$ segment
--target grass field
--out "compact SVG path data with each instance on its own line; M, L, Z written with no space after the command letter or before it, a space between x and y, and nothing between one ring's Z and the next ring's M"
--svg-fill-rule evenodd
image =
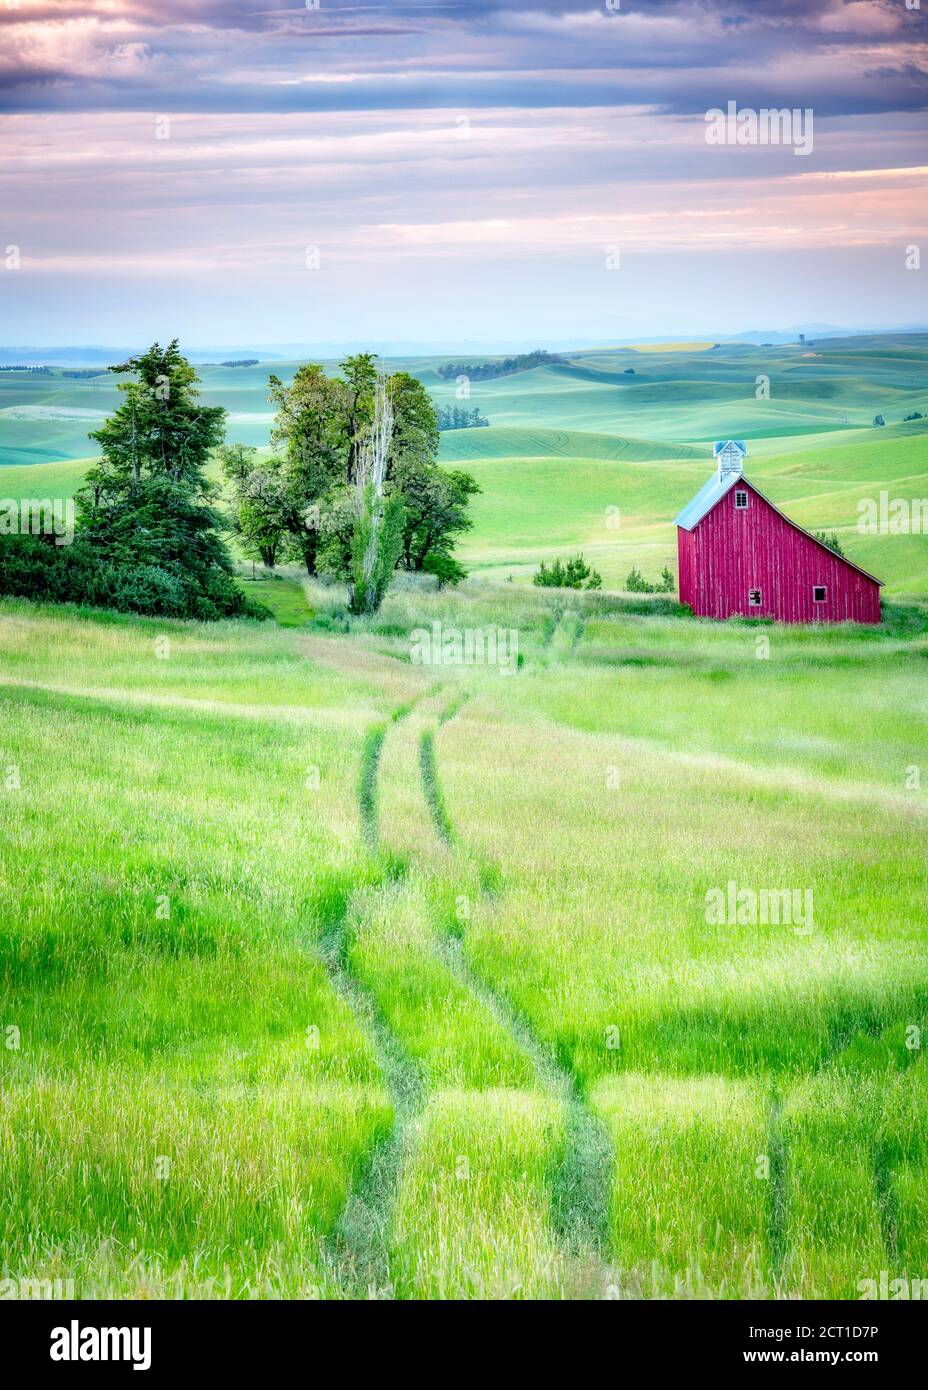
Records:
M859 536L854 523L861 496L928 497L928 433L900 417L927 403L923 339L770 348L675 346L580 353L568 363L473 385L491 427L442 435L442 456L472 470L482 486L462 554L473 575L453 592L400 575L375 620L348 619L339 588L242 566L242 583L276 620L198 626L0 600L0 1279L72 1281L77 1298L858 1298L863 1280L928 1279L928 959L924 947L928 812L928 542L923 535ZM695 622L670 598L620 594L628 568L676 567L672 517L710 473L713 435L748 435L750 477L802 524L839 532L850 556L886 580L884 622L877 630ZM102 404L108 387L0 373L3 496L70 496L87 467L86 416L53 414ZM457 631L507 630L508 661L415 665L411 635L436 623ZM204 370L210 396L233 408L233 437L267 440L260 399L267 368ZM538 560L581 550L603 571L604 593L540 590L527 581ZM422 360L409 363L446 403L454 389ZM765 353L771 362L772 401L753 400Z
M400 582L377 619L342 631L338 591L278 579L280 624L197 626L0 603L0 856L2 1275L11 1279L73 1278L77 1296L412 1298L855 1296L863 1279L924 1277L927 1265L928 1094L920 1041L928 1025L928 963L924 951L928 611L899 608L880 632L696 624L663 605L470 582L451 596ZM467 629L502 621L519 633L519 671L410 665L409 631L436 621ZM791 922L711 922L707 894L729 885L813 894L814 910Z

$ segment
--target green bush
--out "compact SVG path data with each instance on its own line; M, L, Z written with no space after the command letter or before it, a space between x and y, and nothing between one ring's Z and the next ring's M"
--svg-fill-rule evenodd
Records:
M549 568L544 561L533 576L533 582L536 586L596 590L602 587L602 576L587 564L581 553L564 564L557 558Z
M467 577L467 572L451 555L443 551L429 551L426 556L423 565L423 571L436 577L438 581L438 588L441 589L447 584L454 586Z
M844 557L845 553L842 547L837 533L813 532L814 536L819 542L838 555Z
M633 567L626 580L626 590L635 593L672 593L675 589L675 581L672 572L665 566L662 572L660 582L656 584L652 584L645 580L639 570Z
M198 582L177 566L141 564L116 564L100 558L88 540L79 538L71 546L57 547L51 537L27 535L0 537L0 594L50 602L66 602L146 615L206 620L233 617L267 618L270 611L246 597L232 577L217 569Z

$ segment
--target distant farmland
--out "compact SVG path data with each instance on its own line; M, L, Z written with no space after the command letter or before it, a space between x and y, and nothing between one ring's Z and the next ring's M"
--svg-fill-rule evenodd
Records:
M667 345L579 352L566 361L471 384L469 399L489 420L490 428L445 431L440 456L473 472L484 491L474 504L476 525L463 546L466 563L484 577L525 581L539 562L583 549L611 588L620 588L633 564L652 577L677 562L672 518L711 470L711 441L722 436L748 440L750 474L802 525L839 532L851 557L886 581L886 594L928 592L928 541L924 535L866 537L856 534L857 502L880 487L901 498L928 497L928 421L901 422L907 414L928 415L928 337L889 335L770 347ZM14 466L1 476L5 496L61 496L75 488L92 447L87 435L117 403L116 381L104 373L92 378L0 372L0 463ZM229 439L266 447L273 418L266 388L270 369L287 381L299 363L201 368L205 402L229 409ZM437 405L455 405L458 387L437 374L445 359L413 358L396 363L426 382ZM873 427L876 415L885 417L886 427Z

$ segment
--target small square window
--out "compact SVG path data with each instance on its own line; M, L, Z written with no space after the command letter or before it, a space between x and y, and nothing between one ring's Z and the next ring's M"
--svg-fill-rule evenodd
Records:
M746 490L735 490L735 508L740 510L748 508L748 494Z
M762 600L762 594L759 588L749 590L749 606L761 606Z
M826 586L822 585L823 586L813 586L813 600L817 603L822 603L826 602L827 596Z

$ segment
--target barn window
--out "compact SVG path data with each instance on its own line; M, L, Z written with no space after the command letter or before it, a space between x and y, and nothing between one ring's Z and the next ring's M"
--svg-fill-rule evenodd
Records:
M759 588L749 590L749 606L761 606L762 600L762 594Z
M822 603L826 602L827 596L826 586L823 585L819 586L813 586L813 600L817 603Z
M748 508L748 494L746 490L735 490L735 508L740 510Z

